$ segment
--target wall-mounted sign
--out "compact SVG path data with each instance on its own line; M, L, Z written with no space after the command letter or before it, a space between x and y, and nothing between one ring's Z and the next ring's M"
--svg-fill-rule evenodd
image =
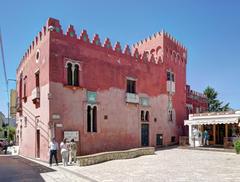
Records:
M68 141L72 141L70 140L74 139L74 141L79 141L79 131L64 131L64 138L68 139L66 140Z
M143 106L149 106L149 98L145 97L140 97L140 104Z
M52 119L57 120L59 120L61 118L59 114L52 114Z
M62 125L64 124L58 123L57 122L56 127L60 128L64 126Z
M96 103L96 92L88 91L87 92L87 99L88 103Z

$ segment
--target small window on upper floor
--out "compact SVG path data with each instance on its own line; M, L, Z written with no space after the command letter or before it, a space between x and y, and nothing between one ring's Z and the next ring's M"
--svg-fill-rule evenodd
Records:
M27 76L24 77L23 86L23 99L25 103L27 100Z
M144 121L144 112L145 111L141 110L141 121Z
M145 116L145 121L149 121L149 111L146 111Z
M126 89L127 93L136 93L136 81L134 80L127 80L127 91Z
M79 86L79 66L76 64L74 67L74 86Z
M35 74L35 77L36 87L39 87L40 85L40 72L38 70Z
M175 82L173 81L175 81L173 72L171 75L171 81Z
M171 73L169 72L167 72L167 81L170 81L171 79Z
M73 64L69 63L67 65L67 77L68 85L72 85L73 84L72 79L72 65Z
M173 121L173 111L172 110L168 110L168 121Z
M167 71L167 81L173 81L174 83L175 80L174 73L173 73L169 71Z
M38 49L36 53L35 60L36 58L36 63L38 63L40 58L40 50Z
M79 65L75 63L68 62L66 66L67 72L67 84L71 86L79 86Z

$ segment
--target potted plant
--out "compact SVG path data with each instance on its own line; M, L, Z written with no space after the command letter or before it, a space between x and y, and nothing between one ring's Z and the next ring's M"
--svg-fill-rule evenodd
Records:
M234 142L234 147L237 154L239 154L240 152L240 140L239 139Z

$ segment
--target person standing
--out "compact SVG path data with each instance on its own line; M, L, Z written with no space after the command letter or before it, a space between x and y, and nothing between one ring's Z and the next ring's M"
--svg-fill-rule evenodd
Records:
M58 148L58 144L55 139L56 138L52 138L51 142L49 144L50 157L49 161L49 165L52 166L52 160L53 156L54 156L57 167L58 165L57 152Z
M204 135L204 145L209 145L209 135L207 130L205 128Z
M67 166L68 162L68 147L67 140L68 139L64 138L60 145L61 150L62 160L64 166Z
M76 162L76 156L77 150L77 146L73 138L70 143L70 147L68 148L70 148L69 157L69 163L72 164L72 158L74 161L75 164Z

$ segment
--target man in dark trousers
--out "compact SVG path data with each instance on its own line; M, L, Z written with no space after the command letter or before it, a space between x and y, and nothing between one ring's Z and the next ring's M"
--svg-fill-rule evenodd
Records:
M49 163L51 168L52 164L52 160L53 156L54 156L57 167L58 165L57 152L58 148L58 144L55 139L56 138L52 138L52 140L49 145L50 155Z

